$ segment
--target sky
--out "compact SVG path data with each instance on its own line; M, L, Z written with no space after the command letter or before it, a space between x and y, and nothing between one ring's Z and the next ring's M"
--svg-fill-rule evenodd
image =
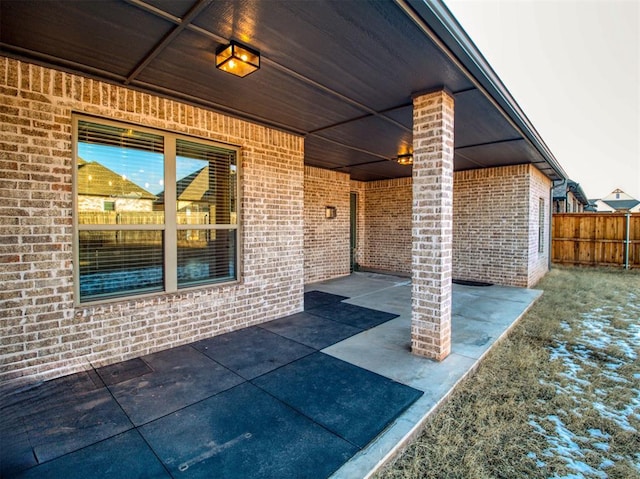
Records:
M88 162L96 161L116 173L154 194L158 194L164 190L164 154L151 152L138 149L117 147L92 143L78 142L78 156ZM178 156L176 160L176 178L179 180L208 165L206 161Z
M602 198L618 187L635 198L640 200L640 0L443 0L505 85L571 179L579 182L589 199Z

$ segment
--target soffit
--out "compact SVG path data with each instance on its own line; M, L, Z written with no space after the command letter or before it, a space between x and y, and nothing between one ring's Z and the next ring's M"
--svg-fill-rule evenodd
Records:
M534 162L556 175L540 153L494 101L469 78L468 73L401 8L402 2L222 0L218 1L106 0L98 2L1 0L0 7L0 47L5 54L85 74L186 101L305 136L305 164L350 172L353 179L366 181L411 175L411 167L397 165L392 159L411 145L412 94L444 87L455 97L455 169L463 169ZM262 68L243 80L214 69L215 50L232 38L261 51Z

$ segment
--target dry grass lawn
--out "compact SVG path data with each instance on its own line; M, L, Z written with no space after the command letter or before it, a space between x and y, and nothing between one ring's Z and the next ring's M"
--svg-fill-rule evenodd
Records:
M640 271L578 269L557 267L552 270L537 287L545 293L505 339L493 349L474 374L460 385L445 405L430 419L422 433L394 463L377 475L379 479L412 478L615 478L640 479Z

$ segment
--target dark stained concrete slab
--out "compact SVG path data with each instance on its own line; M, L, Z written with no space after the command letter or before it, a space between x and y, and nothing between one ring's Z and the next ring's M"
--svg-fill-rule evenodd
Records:
M314 352L314 349L258 327L251 327L200 341L193 344L194 348L213 359L245 379L252 379Z
M294 362L273 372L256 379L253 383L326 428L360 448L365 446L410 405L421 396L422 392L319 352Z
M136 430L131 430L124 433L94 444L85 448L22 472L13 477L23 479L122 479L127 478L170 479L171 477L157 458Z
M304 312L277 319L267 323L261 324L260 327L282 336L318 350L361 332L362 329L334 321L315 315Z
M154 371L140 358L135 358L130 360L103 367L95 370L103 381L105 385L109 386L124 382L131 379L139 377Z
M190 346L185 345L142 357L145 362L154 372L113 385L110 388L114 396L135 425L141 425L218 393L241 383L243 379Z
M351 304L339 302L320 305L312 309L305 310L307 313L322 317L361 329L369 329L390 320L398 317L398 315Z
M304 307L305 311L322 305L334 303L342 301L349 298L348 297L329 293L321 291L314 290L312 291L308 291L304 293Z
M14 474L21 471L37 465L38 464L21 417L8 414L6 410L0 410L0 477L10 477Z
M10 463L33 464L33 459L40 463L57 458L134 427L106 388L97 386L89 373L80 373L48 382L13 396L12 403L2 408L2 419L0 432L7 442L15 441L10 447L16 455L7 460ZM31 455L26 447L27 440L31 450Z
M358 450L353 446L249 383L246 383L141 427L140 431L174 477L187 478L207 478L244 479L248 478L277 479L291 477L312 479L327 477L336 470Z

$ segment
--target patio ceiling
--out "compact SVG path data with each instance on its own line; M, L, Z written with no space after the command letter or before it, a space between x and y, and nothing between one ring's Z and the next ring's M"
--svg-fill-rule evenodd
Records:
M364 181L411 176L411 167L398 165L393 159L412 146L412 94L445 87L455 97L455 170L532 162L553 180L567 176L510 95L442 3L419 0L365 1L157 0L48 1L0 0L0 50L4 55L29 60L192 103L305 136L305 164L351 173L351 178ZM215 49L233 39L261 51L262 65L260 71L241 79L215 69Z

